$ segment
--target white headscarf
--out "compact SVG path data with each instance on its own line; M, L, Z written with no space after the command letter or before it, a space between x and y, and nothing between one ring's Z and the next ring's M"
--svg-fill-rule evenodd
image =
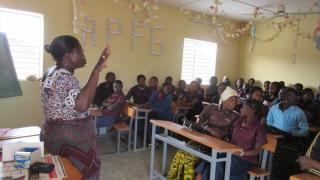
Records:
M233 96L237 96L237 92L234 90L229 86L226 87L226 88L222 93L220 97L219 103L219 107L221 106L223 102L227 100L229 98Z

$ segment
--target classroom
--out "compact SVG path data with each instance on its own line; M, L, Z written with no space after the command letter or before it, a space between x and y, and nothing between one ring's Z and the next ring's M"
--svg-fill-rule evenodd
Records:
M121 179L164 179L175 180L266 179L277 180L320 179L319 143L320 115L320 0L104 0L0 0L0 76L0 147L1 161L5 162L6 154L2 149L7 144L20 141L43 143L46 153L60 156L66 170L66 179L82 179L116 180ZM7 63L3 53L7 53L1 42L7 43L10 50Z

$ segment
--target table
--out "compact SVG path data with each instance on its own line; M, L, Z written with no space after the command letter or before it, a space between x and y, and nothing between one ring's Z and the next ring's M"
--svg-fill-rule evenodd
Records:
M318 176L307 173L302 173L304 174L299 174L290 176L290 180L320 180L320 177Z
M150 179L154 179L158 178L162 179L166 179L163 175L166 167L167 159L167 145L169 144L175 147L197 156L211 163L210 175L210 179L214 179L216 168L216 162L226 162L225 169L225 179L229 179L230 173L231 161L231 157L232 153L243 151L240 147L221 140L194 130L191 130L178 124L169 121L155 120L151 120L152 126L152 145L151 149L150 172ZM199 151L195 149L191 146L175 138L168 135L168 131L171 131L204 145L212 149L211 155L208 155ZM163 145L162 168L161 173L157 172L154 168L155 154L155 140L157 139L163 141ZM164 134L156 134L156 127L161 127L165 129ZM218 158L217 154L221 152L226 153L226 157L222 158Z
M40 140L39 136L40 130L40 128L38 127L27 127L23 128L19 128L8 130L11 131L10 134L7 134L8 132L4 135L9 138L6 139L5 140L3 135L1 140L0 138L0 149L1 149L3 144L5 144L17 142L39 142ZM63 157L61 157L62 162L65 169L68 177L64 178L64 180L75 180L82 179L82 175L81 174L72 164L69 160ZM31 130L26 132L24 130Z
M76 169L68 159L64 157L61 157L61 160L66 171L67 175L68 176L63 179L66 180L78 180L82 179L82 174L78 171L80 170Z
M130 106L135 110L134 125L134 141L133 150L136 151L141 150L145 150L146 148L147 129L148 117L148 113L152 111L152 109L147 107L141 107L134 105L129 104L129 108ZM144 119L144 130L143 143L143 147L138 149L137 146L137 137L138 121L142 119L143 121ZM144 114L140 116L139 114Z

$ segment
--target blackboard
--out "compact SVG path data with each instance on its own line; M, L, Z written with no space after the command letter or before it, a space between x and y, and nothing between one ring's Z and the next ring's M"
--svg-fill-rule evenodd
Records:
M1 32L0 33L0 98L10 97L17 96L21 96L22 94L21 88L16 73L13 63L8 41L5 34Z

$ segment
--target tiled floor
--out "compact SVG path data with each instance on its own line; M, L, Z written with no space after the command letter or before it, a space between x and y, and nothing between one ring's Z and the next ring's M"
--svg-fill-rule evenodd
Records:
M119 154L105 154L107 153L111 153L116 151L116 138L111 136L107 137L98 137L97 140L98 146L101 156L101 160L102 164L100 176L102 180L145 180L149 179L150 155L150 150L134 152L132 151L128 153L127 152ZM158 147L156 153L156 169L160 169L159 167L161 166L162 148ZM169 146L169 152L168 165L170 163L175 151L175 149ZM126 150L127 147L126 144L122 143L121 148L122 151Z

